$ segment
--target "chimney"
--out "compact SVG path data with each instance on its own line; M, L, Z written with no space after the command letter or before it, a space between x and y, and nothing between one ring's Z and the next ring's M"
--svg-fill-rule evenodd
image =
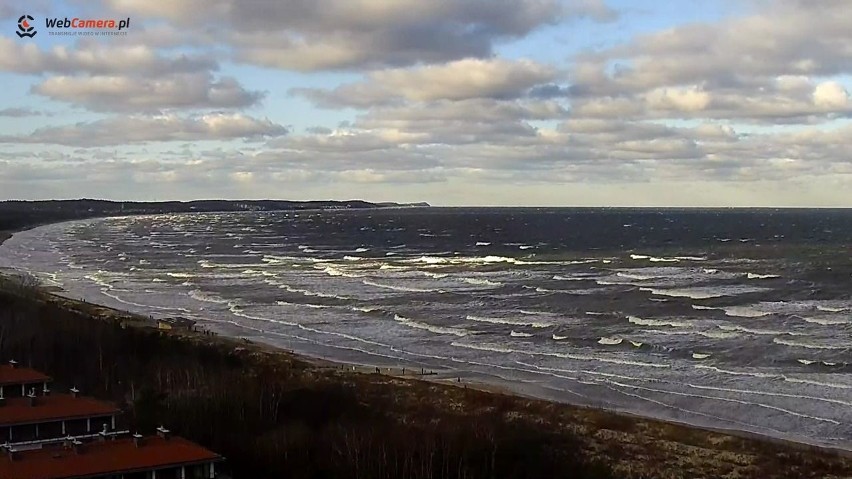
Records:
M159 426L156 430L159 437L167 441L170 437L170 431L163 426Z
M18 363L13 359L8 362L8 363L11 368L14 369L16 368Z
M102 429L98 434L98 440L101 442L107 441L106 440L108 433L108 424L104 423Z
M71 446L74 452L79 455L83 453L83 444L80 440L75 438L71 441Z
M0 407L5 406L5 396L4 398L1 394L0 396Z
M138 432L133 434L133 439L134 443L137 448L142 446L142 442L143 436L141 435Z
M49 396L50 392L50 390L47 385L47 383L44 383L42 391L42 395L45 396Z
M35 389L31 388L29 392L26 397L27 397L29 406L36 406L37 404L37 397L35 394Z
M6 449L7 454L10 460L10 461L14 461L17 457L17 452L8 442L4 444L4 449Z
M70 390L71 395L75 398L79 397L79 392L80 392L76 387L72 387Z

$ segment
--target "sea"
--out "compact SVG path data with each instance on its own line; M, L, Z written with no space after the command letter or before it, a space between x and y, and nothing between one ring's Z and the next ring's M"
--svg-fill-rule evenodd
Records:
M67 296L159 318L179 316L196 319L200 328L335 361L379 367L405 367L458 381L492 383L526 395L719 429L737 430L818 445L852 450L852 210L537 208L389 208L385 209L178 214L118 217L53 224L18 233L0 247L0 267L29 272Z

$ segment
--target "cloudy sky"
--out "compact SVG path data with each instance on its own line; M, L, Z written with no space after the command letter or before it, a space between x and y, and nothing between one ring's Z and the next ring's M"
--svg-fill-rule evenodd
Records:
M362 199L381 201L427 201L437 205L852 206L852 0L696 0L677 2L634 0L69 0L0 0L0 195L0 199L97 198L148 200L211 198ZM126 36L50 36L44 18L131 18ZM37 36L23 39L15 35L19 16L34 16Z

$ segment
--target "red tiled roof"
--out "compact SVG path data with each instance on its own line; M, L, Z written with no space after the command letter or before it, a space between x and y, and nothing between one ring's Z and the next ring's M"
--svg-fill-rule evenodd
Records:
M0 367L0 385L7 386L5 385L26 384L50 381L50 378L46 375L33 369L21 367L12 367L6 364L2 364Z
M36 450L17 452L14 460L0 455L0 479L65 479L124 473L169 467L218 461L222 459L219 455L187 440L177 437L166 439L154 436L145 438L140 447L135 446L132 438L119 439L110 441L85 443L81 453L59 447L52 447Z
M118 413L119 409L113 404L86 397L75 397L64 394L52 394L48 396L37 396L35 406L29 406L30 397L7 398L4 405L0 406L0 427L17 424L25 424L40 423L58 420L110 415Z

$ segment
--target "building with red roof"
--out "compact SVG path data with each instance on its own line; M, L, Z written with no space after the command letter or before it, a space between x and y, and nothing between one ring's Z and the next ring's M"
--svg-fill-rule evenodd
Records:
M5 455L0 456L0 479L102 479L113 478L134 479L138 478L153 479L210 479L216 477L216 463L223 460L221 456L188 440L170 436L167 430L160 428L157 436L144 437L137 435L120 437L112 434L100 434L98 439L88 443L71 437L59 443L30 446L4 445Z
M109 429L115 429L116 416L121 412L114 404L78 395L75 389L71 394L48 394L40 396L33 395L4 399L0 408L0 440L16 442L94 433L102 430L105 425Z
M36 370L19 366L15 361L11 361L7 364L0 364L0 398L20 397L26 395L28 391L33 390L40 392L46 390L48 385L51 381L50 377Z

